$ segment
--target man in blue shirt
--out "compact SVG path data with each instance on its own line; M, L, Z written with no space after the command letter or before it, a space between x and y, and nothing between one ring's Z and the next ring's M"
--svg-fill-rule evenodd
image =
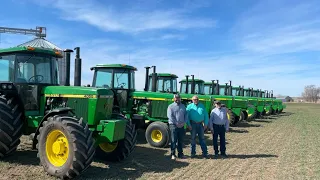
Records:
M204 137L204 132L208 125L208 119L209 121L208 113L203 104L199 103L199 99L196 95L192 97L192 99L193 103L189 104L187 107L188 116L187 125L189 129L191 132L191 157L194 157L196 153L196 142L195 138L198 133L199 142L202 150L202 154L204 158L207 158L207 148L206 143Z
M185 133L185 131L184 126L188 118L187 112L185 106L181 103L181 99L179 94L175 94L174 97L174 102L168 106L167 113L167 114L171 136L171 159L175 161L176 156L175 154L176 144L178 144L177 148L178 152L178 157L181 158L185 158L183 152L183 141Z
M229 131L229 121L227 117L227 110L225 107L221 107L221 102L219 101L215 101L215 108L211 111L209 123L209 127L211 131L212 133L213 131L213 143L215 155L214 156L215 159L218 158L219 151L218 150L218 136L220 136L220 146L221 156L225 157L226 158L227 157L226 152L226 146L225 137L225 133Z

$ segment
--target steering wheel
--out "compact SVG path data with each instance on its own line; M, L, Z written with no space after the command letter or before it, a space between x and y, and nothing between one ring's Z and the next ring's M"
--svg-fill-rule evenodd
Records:
M29 80L28 81L31 82L31 80L33 78L36 80L34 82L40 82L43 81L44 77L42 75L36 75L29 78ZM40 81L38 77L42 77L40 78L41 80ZM37 78L36 78L37 77Z
M126 84L127 83L123 83L119 84L117 88L123 88Z

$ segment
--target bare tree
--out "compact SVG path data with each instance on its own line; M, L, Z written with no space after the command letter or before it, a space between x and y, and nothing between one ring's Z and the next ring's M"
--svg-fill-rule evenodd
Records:
M309 102L313 102L315 103L319 100L320 92L320 88L315 86L316 85L307 85L309 86L305 86L304 91L302 94L302 98L303 97L305 101Z

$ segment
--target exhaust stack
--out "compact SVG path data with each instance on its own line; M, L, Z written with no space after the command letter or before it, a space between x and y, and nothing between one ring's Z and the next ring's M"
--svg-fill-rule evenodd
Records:
M232 92L232 87L231 80L229 80L229 90L228 95L232 96L233 95Z
M209 91L209 94L214 95L215 88L216 84L215 86L215 80L212 80L211 90L211 94ZM210 89L209 90L210 92Z
M157 77L156 70L156 66L152 66L153 70L152 79L152 92L156 92Z
M70 67L71 57L71 53L75 51L72 50L70 49L66 49L64 50L66 57L66 77L65 81L64 86L70 86Z
M81 86L81 66L82 62L81 64L80 51L80 47L77 47L73 50L76 50L75 66L74 79L74 86Z
M215 80L217 81L216 91L216 95L220 95L220 89L219 80Z
M145 67L146 71L145 80L145 86L144 91L148 91L149 87L149 71L150 67L146 66L148 67Z
M185 94L188 94L188 89L189 91L188 85L189 87L189 75L186 75L186 85Z
M192 79L191 88L191 94L195 94L195 84L194 75L191 75Z
M228 83L225 83L225 90L224 95L228 95Z

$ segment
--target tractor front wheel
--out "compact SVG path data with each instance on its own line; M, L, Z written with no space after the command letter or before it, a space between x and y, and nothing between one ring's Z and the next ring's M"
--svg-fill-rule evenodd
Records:
M251 121L255 119L258 115L257 109L255 109L255 110L252 114L248 114L248 116L247 121Z
M227 117L229 121L229 123L231 126L235 125L238 121L237 122L236 115L234 114L235 113L231 111L233 110L228 109L227 112Z
M99 159L114 162L122 161L123 160L131 155L135 148L137 140L137 132L135 128L135 125L129 120L124 119L126 118L121 118L121 115L117 117L120 118L126 121L127 121L125 132L125 136L122 140L111 143L105 142L98 145L96 149L96 155Z
M147 128L145 134L146 139L149 144L154 147L158 147L163 148L167 146L169 144L170 140L170 131L168 125L162 122L152 122Z
M94 144L94 140L92 137L92 133L89 129L87 123L80 119L66 115L57 115L48 118L42 125L39 130L39 134L37 137L38 142L37 146L38 152L38 157L40 158L40 162L46 172L50 175L63 179L70 179L75 177L79 175L89 167L92 161L95 151Z
M22 135L22 129L23 125L22 118L22 112L18 104L12 96L11 98L4 96L6 95L1 95L0 98L0 158L2 158L11 154L16 151L17 147L20 143L20 138Z

